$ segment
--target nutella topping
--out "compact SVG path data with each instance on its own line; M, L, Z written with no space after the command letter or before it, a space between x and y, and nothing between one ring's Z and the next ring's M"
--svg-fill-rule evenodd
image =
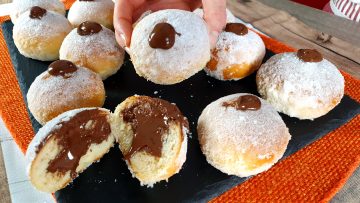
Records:
M49 65L48 72L50 75L57 76L62 76L63 78L67 78L70 76L68 76L69 74L77 71L77 69L76 65L69 61L65 60L59 60L54 62Z
M64 121L58 124L58 128L56 128L50 132L48 137L38 146L37 153L41 150L46 141L52 138L55 139L61 150L54 159L50 161L46 171L53 173L57 172L63 174L69 171L72 178L77 176L76 168L78 167L80 159L88 150L91 144L99 144L108 138L111 132L110 124L107 119L107 113L98 109L92 109L90 110L85 110L78 113L67 121Z
M181 126L188 128L188 123L187 119L183 116L179 109L173 104L161 99L152 98L148 97L141 97L132 106L127 108L122 111L123 120L131 125L134 135L132 142L131 149L123 156L127 159L130 159L132 155L138 151L145 151L156 157L161 157L162 146L163 144L162 140L162 136L169 130L169 125L172 123L180 123Z
M235 100L230 102L224 102L223 105L225 107L233 107L237 110L246 111L246 110L250 110L255 111L260 109L261 107L261 102L259 98L255 96L251 95L244 95L239 97Z
M29 17L33 19L41 19L47 12L46 10L40 7L36 6L35 6L31 8Z
M301 60L305 62L320 62L324 59L323 58L322 54L317 51L318 50L312 49L299 49L297 53L297 57Z
M226 33L227 32L231 32L233 33L241 36L242 35L246 35L248 33L248 29L244 24L240 23L228 23L225 28Z
M94 34L98 33L102 30L102 26L99 24L95 22L89 21L85 21L79 25L77 29L77 33L82 36L85 36Z
M150 47L151 47L155 49L168 49L172 48L175 43L175 40L176 34L180 36L182 35L178 33L177 33L172 25L168 23L160 23L155 26L148 39Z

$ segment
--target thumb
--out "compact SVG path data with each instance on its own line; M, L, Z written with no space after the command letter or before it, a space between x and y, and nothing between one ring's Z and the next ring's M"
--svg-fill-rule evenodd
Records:
M213 48L216 44L218 36L226 25L226 0L202 0L203 7L204 13L204 20L206 21L208 28L211 46Z

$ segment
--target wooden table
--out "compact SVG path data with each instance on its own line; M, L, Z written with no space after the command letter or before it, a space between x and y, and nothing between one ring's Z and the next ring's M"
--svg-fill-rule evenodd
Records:
M228 0L228 8L238 17L249 23L253 24L258 29L271 37L297 48L315 48L321 51L325 57L347 72L360 79L360 24L298 4L285 0ZM344 187L334 198L331 202L357 202L360 196L360 168L353 175ZM4 203L10 202L10 198L6 180L5 168L3 162L2 153L0 147L0 202Z

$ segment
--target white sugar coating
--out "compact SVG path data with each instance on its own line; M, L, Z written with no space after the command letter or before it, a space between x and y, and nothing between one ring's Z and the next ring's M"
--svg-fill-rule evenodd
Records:
M85 1L81 1L77 0L72 6L69 11L68 16L68 18L71 23L74 27L76 27L80 24L85 21L93 21L103 25L104 26L108 28L112 28L113 24L114 2L111 0L103 0Z
M202 69L206 64L210 58L210 45L207 28L203 19L191 12L173 9L169 9L152 13L143 18L135 27L133 33L130 48L131 58L137 73L147 79L159 84L174 84L182 81L190 77ZM150 47L148 39L156 24L164 22L171 24L179 35L176 34L174 46L169 49L155 49Z
M217 43L215 47L217 53L215 57L217 62L216 70L211 71L207 68L204 69L209 75L218 79L224 80L223 70L228 67L236 64L243 65L247 65L260 64L265 55L266 51L264 43L259 35L249 29L247 35L238 35L234 33L224 31L219 35Z
M31 85L28 91L27 96L28 105L29 109L36 119L41 123L43 117L49 117L46 115L57 112L62 109L85 107L81 105L90 103L84 101L92 101L100 95L103 95L105 91L103 83L99 75L85 68L78 67L77 71L65 75L70 78L65 79L61 76L52 76L46 71L38 76ZM99 98L99 99L101 103L101 98Z
M13 23L16 23L21 14L31 9L32 7L37 6L44 8L44 9L56 12L64 16L65 14L65 7L63 3L61 1L57 0L13 0L12 5L12 10L10 16Z
M106 109L100 108L80 108L82 109L77 109L69 111L66 112L58 116L47 123L46 124L46 125L39 129L32 141L30 143L27 149L25 157L27 168L27 172L29 175L29 171L31 167L31 165L36 156L38 147L41 143L44 140L49 136L51 135L50 132L61 127L59 123L63 122L68 121L73 117L80 112L87 110L98 109L107 113L110 114L110 111Z
M244 93L240 93L223 97L209 104L203 111L198 120L198 129L199 139L203 153L205 154L208 162L215 167L225 173L242 177L255 174L266 170L279 160L282 156L291 137L285 124L279 115L273 107L263 99L259 98L261 102L261 108L255 111L247 110L246 111L238 110L231 106L225 107L222 103L235 101L239 96L248 95ZM268 163L250 169L248 168L253 162L271 155L274 158ZM249 157L254 159L249 161Z
M31 11L27 11L18 18L17 22L14 26L13 31L15 36L21 36L22 38L26 38L30 41L35 39L36 40L40 38L45 41L53 38L57 36L69 33L72 28L68 20L63 16L55 12L51 11L47 11L45 15L40 19L33 19L29 17Z
M266 63L262 65L257 74L257 80L258 90L262 97L269 101L277 110L293 117L297 117L301 119L312 119L324 115L339 103L344 93L344 78L336 67L332 63L325 59L317 63L309 62L305 62L299 59L295 53L285 53L276 55L269 59Z
M226 22L229 23L236 23L240 21L233 15L233 13L228 9L226 9ZM204 9L199 8L197 9L196 9L193 11L194 13L202 18L203 18L204 11L202 10Z
M116 41L115 37L115 33L106 27L102 26L102 30L98 33L82 36L77 33L77 28L73 29L66 37L63 42L60 49L60 59L72 61L74 63L79 66L82 66L90 69L97 73L101 76L103 80L112 75L116 73L120 68L123 63L125 53L123 49L119 47Z
M45 15L40 19L33 19L29 17L31 11L25 11L18 19L13 28L13 36L14 42L20 53L26 57L44 61L53 61L59 58L59 51L61 44L66 36L72 29L71 25L67 19L62 15L51 11L47 11Z

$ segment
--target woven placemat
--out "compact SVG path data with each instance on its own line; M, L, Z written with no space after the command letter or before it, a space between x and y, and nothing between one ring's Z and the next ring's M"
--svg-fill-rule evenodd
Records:
M358 115L343 126L331 132L322 138L304 148L287 158L277 164L269 170L254 177L212 200L214 202L307 202L318 202L330 200L343 185L360 163L360 116ZM0 96L0 114L18 146L24 153L34 134L26 108L14 70L4 37L0 28ZM358 102L360 102L360 81L355 79L345 72L341 72L345 78L345 93ZM295 51L295 49L268 37L261 35L267 49L275 53ZM10 19L7 17L0 17L0 23ZM67 8L70 8L71 2L67 1Z

